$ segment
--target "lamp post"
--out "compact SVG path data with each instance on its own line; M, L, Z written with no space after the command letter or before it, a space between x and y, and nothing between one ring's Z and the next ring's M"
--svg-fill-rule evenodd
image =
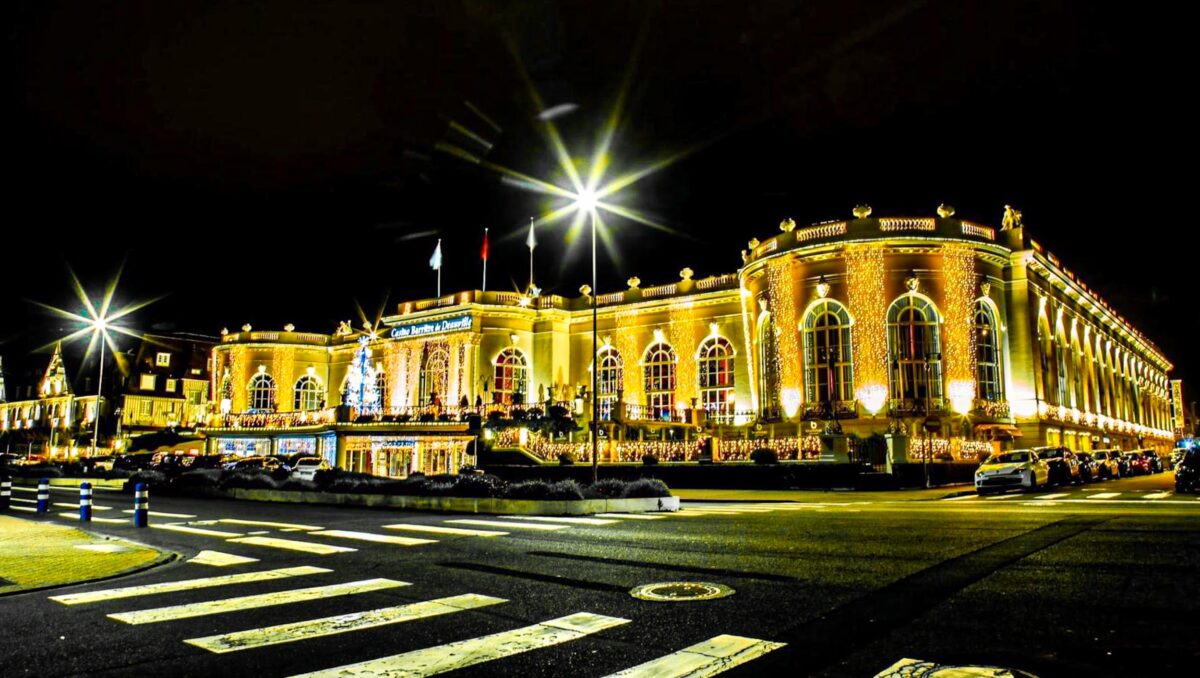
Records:
M100 345L99 370L94 415L93 435L90 455L95 455L97 451L98 432L100 417L101 398L104 372L103 365L105 354L106 341L101 340ZM105 318L101 317L92 322L97 332L103 333L106 328L106 323Z
M940 360L940 353L929 353L924 356L925 381L924 385L925 395L925 419L922 426L925 436L925 447L923 451L924 486L927 490L930 486L929 466L931 453L931 446L929 420L931 413L931 370L934 361Z

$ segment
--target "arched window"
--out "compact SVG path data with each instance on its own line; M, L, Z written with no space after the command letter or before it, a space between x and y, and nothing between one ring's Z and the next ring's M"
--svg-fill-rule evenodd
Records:
M1056 391L1055 370L1052 366L1055 364L1054 357L1053 339L1045 309L1043 308L1039 314L1037 329L1037 334L1039 350L1039 363L1041 374L1041 400L1048 402Z
M763 311L759 319L756 334L756 354L758 369L758 378L760 411L764 418L775 418L779 417L780 391L780 374L778 362L778 344L777 329L770 312Z
M391 406L391 399L387 389L387 381L385 372L382 365L377 363L375 376L376 386L376 392L380 406Z
M611 346L605 346L600 349L597 362L598 366L597 382L600 420L610 420L612 415L612 409L618 398L618 392L623 390L623 361L618 351Z
M1057 324L1054 340L1055 346L1057 389L1056 393L1058 405L1064 407L1072 407L1069 351L1063 326L1061 319Z
M270 375L261 372L253 376L248 386L248 402L250 411L260 413L276 411L276 383Z
M1002 375L1000 367L1000 338L997 324L991 305L980 299L976 303L973 324L976 349L976 398L983 401L994 402L1003 400Z
M894 409L908 410L924 408L927 400L931 409L940 409L942 394L942 375L940 355L939 317L936 309L930 301L921 295L910 293L902 296L892 303L888 311L888 335L891 369L890 389Z
M324 389L322 383L315 376L304 375L296 383L293 390L293 410L298 411L313 410L320 409L324 400Z
M643 361L644 383L648 409L647 414L649 418L660 420L670 420L675 402L674 398L676 371L676 356L674 351L667 343L657 342L646 350Z
M733 345L726 339L719 336L712 336L704 341L697 352L701 405L715 421L724 423L731 419L733 413L735 378Z
M450 360L448 352L440 346L431 347L427 345L422 363L419 387L420 403L424 405L443 405L447 396L447 390L449 382Z
M1072 379L1072 387L1075 407L1082 411L1088 410L1085 388L1085 373L1083 363L1083 353L1077 329L1076 327L1072 327L1071 337Z
M494 361L494 391L503 403L525 404L528 396L527 381L527 362L525 356L519 349L509 347L501 351Z
M810 307L803 320L803 341L805 365L806 400L811 404L832 404L832 411L837 411L836 402L854 400L853 372L851 349L851 319L845 307L839 302L832 300L822 300Z

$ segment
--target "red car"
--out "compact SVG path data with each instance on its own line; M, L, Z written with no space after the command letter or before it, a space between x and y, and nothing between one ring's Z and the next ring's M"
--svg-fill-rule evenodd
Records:
M1128 475L1132 476L1149 474L1152 472L1149 460L1138 451L1124 452L1121 456L1126 460L1128 469Z

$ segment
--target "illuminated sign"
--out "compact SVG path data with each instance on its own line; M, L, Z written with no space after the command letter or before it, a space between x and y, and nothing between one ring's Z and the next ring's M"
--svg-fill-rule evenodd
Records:
M1172 405L1174 420L1174 430L1177 435L1182 435L1186 426L1185 419L1186 417L1182 393L1182 380L1170 380L1171 389Z
M390 338L401 339L433 335L444 333L471 329L472 319L470 315L463 315L408 325L393 327L390 333Z

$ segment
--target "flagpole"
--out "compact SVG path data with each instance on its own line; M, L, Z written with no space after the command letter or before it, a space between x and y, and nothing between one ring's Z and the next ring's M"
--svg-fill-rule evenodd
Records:
M533 217L530 217L530 235L526 242L529 244L530 256L529 290L532 291L534 284L534 245L535 241L533 238L534 221Z
M485 227L483 268L482 291L486 292L487 266L488 254L491 254L487 251L488 247L488 228Z

